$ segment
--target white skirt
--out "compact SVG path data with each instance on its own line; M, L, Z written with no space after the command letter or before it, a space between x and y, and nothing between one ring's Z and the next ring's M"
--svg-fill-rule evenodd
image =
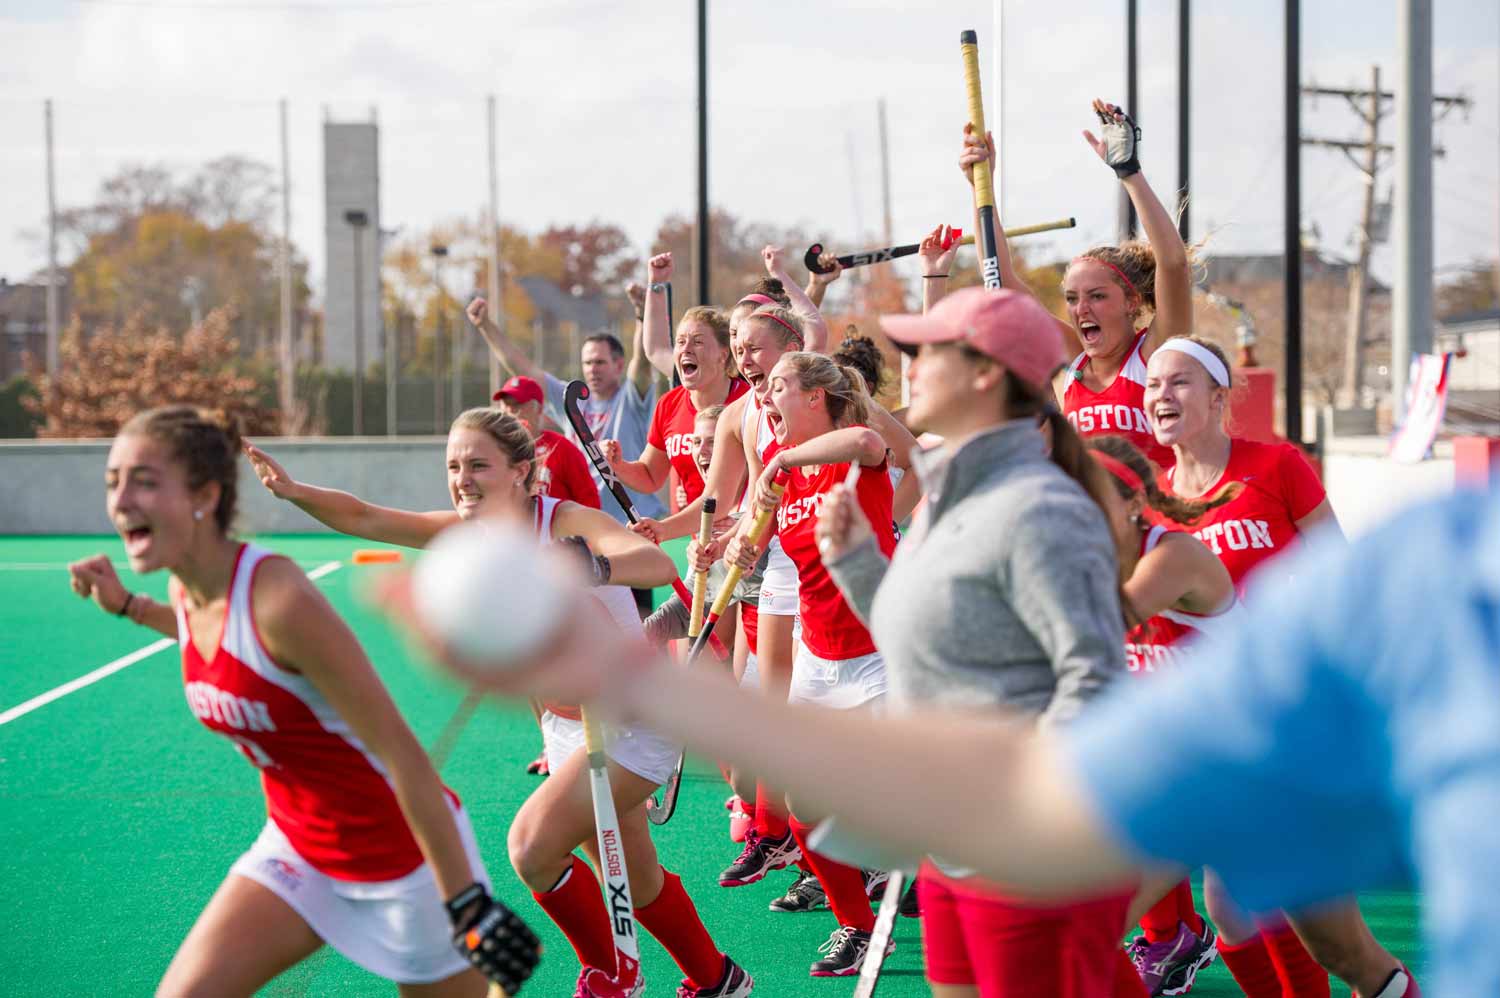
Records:
M845 710L881 704L888 691L886 672L882 656L878 652L843 660L824 659L810 652L804 643L797 645L788 702L815 704L833 709Z
M784 551L778 538L773 537L767 549L767 561L761 582L758 609L760 613L778 616L796 616L799 608L799 579L796 565Z
M605 731L607 757L626 770L658 786L665 784L674 772L681 747L649 729L634 726L619 731L606 726ZM573 753L585 749L585 736L582 722L558 716L550 711L544 711L541 720L545 751L550 771L556 773Z
M372 974L400 983L420 984L442 981L470 967L453 948L451 925L433 873L426 862L402 878L381 882L339 881L313 868L299 855L278 827L269 819L255 842L232 866L230 872L262 885L290 905L327 944ZM488 888L490 883L466 811L448 799L474 877Z

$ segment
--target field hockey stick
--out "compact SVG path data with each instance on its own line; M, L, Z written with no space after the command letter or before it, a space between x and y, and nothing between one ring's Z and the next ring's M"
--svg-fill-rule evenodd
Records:
M842 268L847 269L885 262L917 253L920 248L920 242L870 250L838 257L837 262ZM1061 219L1003 230L1003 238L1012 238L1044 232L1076 227L1076 219L1069 217ZM809 272L820 274L832 272L834 266L821 264L820 258L824 251L823 243L814 243L806 252L803 261ZM963 236L961 229L950 229L950 239L941 246L945 250L955 245L963 246L975 244L974 234Z
M647 819L654 825L664 825L674 814L687 752L681 750L672 774L664 788L660 803L654 795L647 803ZM688 635L690 643L695 643L702 630L707 582L707 571L695 572ZM698 542L701 547L707 547L712 541L713 518L716 511L716 499L705 498L701 515Z
M746 570L736 565L731 566L708 613L703 622L703 630L688 652L688 664L693 663L701 654L706 644L712 637L713 628L732 600L735 589ZM757 512L747 537L747 543L758 549L768 535L776 508L763 509ZM778 499L786 487L788 473L783 469L775 477L772 488Z
M986 289L999 289L1001 282L996 234L993 183L989 162L986 157L973 165L973 186L978 222L978 239L981 275ZM977 34L973 29L961 32L961 48L971 124L974 133L982 143L987 141L979 69Z
M579 401L589 397L589 390L584 382L575 380L566 385L564 396L565 416L572 427L584 452L614 498L632 524L640 521L629 494L614 472L601 450L579 407ZM674 578L671 584L675 594L686 604L691 604L692 596L680 579ZM715 654L722 658L727 657L728 652L715 636L711 641Z
M619 822L612 796L602 729L587 708L581 708L589 770L589 782L596 827L600 867L606 891L606 900L616 952L615 978L624 993L629 993L639 974L639 957L635 915Z
M854 998L873 998L875 993L900 906L905 878L905 873L898 868L890 871L882 896L876 920L853 994Z

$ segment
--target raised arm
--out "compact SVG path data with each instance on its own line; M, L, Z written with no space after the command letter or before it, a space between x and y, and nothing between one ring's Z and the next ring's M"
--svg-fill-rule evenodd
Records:
M890 453L893 466L905 470L911 468L911 455L918 447L915 437L903 424L877 403L871 406L870 419L870 427L880 435Z
M666 482L670 468L667 454L649 442L636 461L625 461L619 442L615 440L605 440L600 442L601 451L617 476L626 487L641 493L654 493Z
M487 301L482 298L475 298L467 307L466 314L470 322L485 340L493 356L513 374L532 378L540 383L544 383L545 375L518 345L489 317Z
M836 252L826 250L819 257L820 264L831 269L823 273L809 272L809 282L803 293L820 310L829 285L841 276L843 268L838 261Z
M747 466L744 446L740 434L745 395L725 408L716 425L715 444L702 495L675 514L653 525L660 541L695 534L698 527L704 498L715 498L720 515L727 515L738 500L746 480Z
M668 252L651 257L648 263L648 287L644 302L642 327L644 351L652 366L670 381L673 371L672 329L667 298L666 285L670 284L673 271L672 254Z
M652 364L647 362L647 356L643 345L644 331L643 313L638 315L633 327L631 350L626 372L626 377L642 396L647 395L651 389L655 374ZM670 382L670 373L667 378Z
M964 142L959 161L960 168L972 189L974 164L986 159L990 166L991 176L995 176L996 154L993 133L987 133L983 141L973 132L972 124L965 124L964 129ZM996 231L997 253L1002 285L1006 288L1023 292L1035 296L1035 292L1021 279L1015 270L1007 240L1004 235L998 209L996 215L996 225L1001 226L1003 231ZM974 220L974 233L978 233L978 218L976 205Z
M1118 107L1096 99L1092 107L1103 123L1104 138L1097 138L1088 130L1083 131L1084 138L1102 161L1113 168L1127 192L1155 258L1156 267L1154 284L1155 313L1141 353L1146 360L1158 345L1173 337L1190 335L1192 331L1192 276L1188 253L1174 220L1146 181L1136 154L1138 130L1127 114Z
M768 275L779 280L791 301L791 310L803 320L805 333L804 350L817 353L827 353L830 339L830 333L826 322L818 308L808 296L792 279L786 269L783 248L768 245L762 249L762 256Z
M927 313L946 293L958 248L957 240L953 238L951 227L944 224L937 227L920 242L918 253L921 261L923 313Z
M459 522L459 515L453 510L416 512L379 506L368 503L349 493L297 482L270 456L247 441L243 448L260 481L275 496L293 503L314 518L337 532L366 539L416 548L424 547L443 529Z

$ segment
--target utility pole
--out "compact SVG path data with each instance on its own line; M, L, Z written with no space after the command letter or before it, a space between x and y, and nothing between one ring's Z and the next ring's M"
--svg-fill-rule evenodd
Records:
M1178 144L1179 232L1185 244L1189 241L1190 138L1191 54L1191 0L1178 0Z
M501 329L505 327L505 316L500 279L500 241L498 227L498 187L496 125L496 101L493 94L487 98L489 193L487 221L489 255L487 271L487 292L490 308L490 314ZM501 382L499 360L491 354L489 358L489 371L490 393L498 392Z
M708 52L707 0L697 0L697 203L696 247L697 305L707 305L712 302L710 264L711 230L708 164Z
M1376 197L1381 153L1393 151L1394 146L1380 141L1380 122L1390 112L1386 103L1395 101L1396 93L1381 90L1381 73L1378 65L1371 68L1371 87L1366 90L1315 86L1302 87L1302 94L1313 97L1329 96L1344 98L1367 127L1364 141L1340 140L1304 137L1302 145L1339 149L1362 174L1365 189L1355 262L1349 272L1349 301L1342 375L1339 396L1340 406L1347 408L1358 407L1363 393L1364 351L1367 344L1367 312L1370 258L1374 245L1386 239L1376 220ZM1430 103L1449 111L1455 107L1469 107L1470 101L1462 96L1432 96ZM1406 362L1392 353L1392 369ZM1442 156L1441 147L1432 149L1432 155Z
M890 246L894 244L891 202L890 169L886 107L885 98L878 99L878 120L881 168L881 182L883 217L883 229L884 245Z
M284 98L279 101L280 146L281 156L281 233L278 264L280 289L279 369L279 403L282 415L281 433L287 434L294 420L295 394L295 365L292 326L292 293L290 227L290 192L288 126L288 101Z
M434 435L444 433L444 410L441 348L443 340L444 314L442 272L442 264L449 251L446 244L432 244L429 249L433 259L436 300L434 319L432 365Z
M363 405L365 362L364 345L362 281L362 234L369 221L369 215L364 211L351 209L344 212L345 221L353 228L353 241L355 325L352 421L352 432L354 436L364 436Z
M1283 213L1284 307L1284 425L1286 438L1299 447L1302 443L1302 261L1300 218L1301 194L1300 91L1300 0L1284 0L1284 54L1283 58L1284 100L1284 209Z
M1139 124L1141 114L1138 99L1138 0L1126 0L1126 110ZM1133 238L1136 232L1137 220L1134 206L1127 191L1122 184L1119 190L1118 226L1119 232L1119 242L1123 243Z
M44 102L48 215L48 259L47 282L45 297L46 321L46 371L49 377L56 377L59 366L60 314L60 292L57 259L57 218L55 188L53 123L52 101L48 99Z

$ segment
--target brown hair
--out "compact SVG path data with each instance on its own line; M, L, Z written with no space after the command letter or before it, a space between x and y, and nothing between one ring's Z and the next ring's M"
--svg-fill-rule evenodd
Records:
M859 334L856 326L850 325L842 342L832 356L837 363L855 368L862 376L871 395L876 395L881 391L884 379L885 357L873 339Z
M863 377L855 367L837 363L827 356L810 352L800 351L784 355L781 361L794 369L800 387L805 390L820 389L824 391L827 409L834 426L840 428L856 425L867 425L874 402L870 397Z
M513 465L529 461L529 468L525 482L528 493L533 489L538 474L535 446L530 433L520 421L499 408L487 407L475 407L462 412L451 424L450 431L457 429L474 429L488 433Z
M708 326L712 332L716 341L728 356L725 363L726 372L733 374L734 363L730 347L729 319L727 314L716 307L699 305L691 307L685 311L677 327L679 332L692 324L702 324Z
M1144 240L1131 240L1117 245L1092 247L1075 258L1096 260L1106 265L1110 270L1110 278L1125 294L1127 301L1134 299L1140 302L1143 307L1154 313L1156 305L1155 293L1156 258L1152 247Z
M169 449L172 459L184 467L190 489L197 490L210 483L216 483L221 487L213 518L221 531L228 533L236 512L238 458L242 448L242 434L238 419L228 412L189 405L173 405L140 412L122 426L117 435L142 435L163 444Z
M716 422L727 406L723 404L711 406L697 412L695 416L695 421L700 420L711 420Z
M1141 479L1144 504L1177 524L1191 525L1208 512L1231 501L1243 491L1243 482L1231 482L1210 496L1194 500L1185 499L1161 490L1156 480L1159 469L1130 442L1121 436L1108 435L1090 438L1086 446L1109 456L1125 465ZM1139 494L1115 475L1109 473L1108 477L1121 499L1129 501Z
M764 275L754 282L746 294L762 294L773 299L779 305L783 307L790 307L791 300L780 280Z
M769 330L783 348L801 349L805 342L805 331L801 319L787 308L776 306L762 306L742 320L741 327L742 331L745 323L755 318L761 321L765 328Z

